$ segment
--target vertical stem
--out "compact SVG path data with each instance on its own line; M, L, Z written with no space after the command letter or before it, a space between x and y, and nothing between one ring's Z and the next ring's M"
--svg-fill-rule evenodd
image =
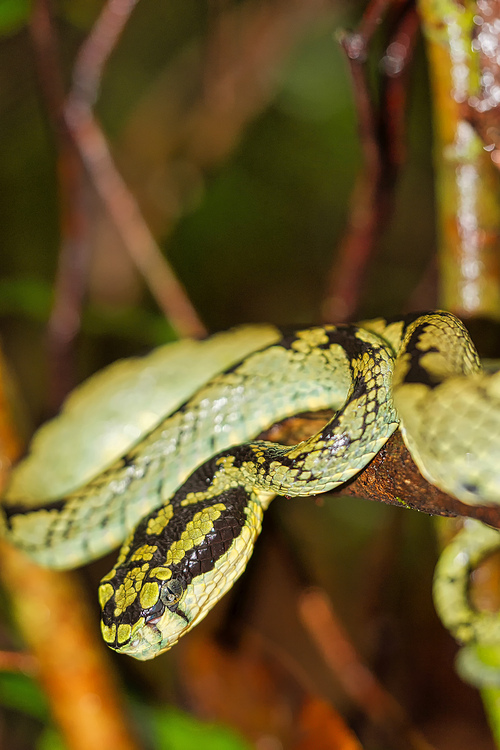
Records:
M437 195L439 254L441 273L441 304L463 318L482 317L496 320L500 319L500 233L499 176L480 138L468 120L468 99L479 92L479 59L471 44L475 31L475 4L469 0L419 0L419 8L426 40L434 107L436 191Z
M75 346L80 327L81 312L87 285L87 273L90 257L90 248L88 240L88 221L84 208L85 176L83 168L62 116L64 97L64 84L56 35L54 30L50 0L36 0L33 4L30 23L31 36L42 97L55 140L57 159L57 173L60 203L60 226L61 242L54 293L54 300L47 328L47 342L49 373L48 404L50 412L55 412L75 383Z
M434 111L436 189L439 237L438 253L441 269L441 305L460 316L500 320L500 182L499 175L478 133L471 123L470 103L479 99L481 78L480 59L474 39L477 31L476 22L479 18L476 3L469 0L419 0L419 8L427 46ZM484 706L496 744L500 748L500 687L483 685L481 692ZM478 645L474 647L479 662L492 669L500 668L500 644L486 646Z

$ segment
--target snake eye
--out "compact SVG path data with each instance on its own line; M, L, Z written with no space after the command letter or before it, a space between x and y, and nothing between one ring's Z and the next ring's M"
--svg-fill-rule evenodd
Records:
M160 593L160 599L166 607L171 607L179 602L184 592L185 587L182 581L178 579L171 579L163 584Z

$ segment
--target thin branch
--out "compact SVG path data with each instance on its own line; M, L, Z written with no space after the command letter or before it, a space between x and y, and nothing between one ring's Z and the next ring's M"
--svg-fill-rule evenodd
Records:
M104 68L111 54L119 40L132 12L137 4L138 0L108 0L103 7L89 34L82 44L73 67L71 96L92 108L97 100Z
M395 183L399 169L403 166L406 156L406 135L407 101L408 96L411 70L411 65L420 27L420 21L416 7L411 2L404 10L380 64L385 74L382 80L382 102L380 108L382 123L382 131L385 135L386 141L386 151L388 155L388 169L393 172L389 179L391 185Z
M64 101L64 88L55 32L51 12L50 0L35 0L30 21L30 28L39 80L46 111L56 139L58 184L60 201L61 244L54 288L54 301L47 327L47 339L49 374L49 411L54 412L75 383L75 342L79 331L82 309L86 287L90 250L88 239L86 215L83 204L85 177L81 164L61 115Z
M86 211L82 203L83 181L82 162L116 227L125 248L146 281L157 302L180 336L203 337L206 330L148 228L134 198L116 169L105 138L90 109L98 94L103 68L136 4L136 0L109 0L79 53L75 66L73 88L68 98L64 102L61 72L49 0L36 0L32 19L33 40L39 64L41 81L51 119L58 135L62 216L61 223L65 236L62 246L56 283L55 300L48 328L49 349L54 372L51 404L57 406L75 383L70 362L75 339L80 327L81 310L86 287L89 251L86 233Z
M135 199L117 170L105 137L92 112L92 107L98 95L103 69L123 30L138 0L108 0L88 37L82 46L74 67L72 88L64 106L64 120L95 189L113 222L127 253L145 280L153 296L179 336L204 337L207 332L183 288L160 249L144 219Z
M413 728L405 711L392 695L387 692L374 675L364 663L335 614L328 596L320 588L302 592L298 602L298 608L301 621L316 645L326 663L347 694L376 725L382 729L392 745L400 750L433 750L431 746L417 730Z
M194 165L196 173L202 172L225 158L237 144L248 121L265 106L276 86L275 69L310 22L328 12L328 3L324 0L296 0L259 4L228 5L228 10L214 14L202 62L200 96L182 111L166 141L165 159L173 158L168 144L173 144L177 158L180 142L185 160ZM90 110L90 103L85 97L90 90L93 97L98 87L95 73L91 76L93 83L83 85L83 98L76 85L67 105L65 114L79 150L98 193L115 224L130 256L146 278L160 305L183 334L202 335L202 328L189 301L160 252L133 196L116 168L103 132ZM164 236L171 232L184 200L185 186L179 188L174 172L167 176L167 192L173 195L170 205L175 207L166 218L162 230ZM93 58L95 69L100 67L95 61L106 59L102 49L99 56L82 51L82 58Z
M168 262L162 254L139 209L135 200L115 166L106 140L100 127L89 109L70 99L65 105L65 118L80 154L98 194L111 218L128 254L146 281L159 306L164 312L172 326L180 336L203 337L207 332L190 301Z
M327 292L323 304L322 313L324 320L339 322L349 320L357 307L367 263L372 251L378 222L377 201L382 170L382 162L376 125L376 115L374 105L369 91L366 71L363 64L359 44L359 35L353 34L341 37L341 43L347 55L358 117L360 139L363 156L363 169L357 179L351 198L350 212L346 229L338 250L338 258L330 274Z
M356 32L341 35L340 42L346 53L352 80L363 159L363 166L352 194L349 218L338 252L337 258L330 273L322 313L325 320L341 321L351 319L358 305L369 260L390 212L394 185L404 153L407 76L418 29L418 21L412 3L405 0L372 0ZM395 30L382 61L380 79L380 104L376 107L372 93L366 61L368 45L384 14L390 6L398 12Z

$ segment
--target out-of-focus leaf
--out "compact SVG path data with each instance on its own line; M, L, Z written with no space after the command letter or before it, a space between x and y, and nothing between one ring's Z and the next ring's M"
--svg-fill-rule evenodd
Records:
M0 0L0 35L6 35L15 31L26 23L28 16L31 4L29 0Z
M90 306L83 315L82 332L96 337L111 335L153 346L175 340L176 337L170 324L160 315L136 307L118 308L98 308ZM0 315L15 315L25 317L31 320L44 323L48 321L51 309L53 289L47 282L33 279L10 279L0 280Z
M37 743L36 750L68 750L59 732L54 727L47 727L42 733Z
M171 709L167 710L153 710L152 715L152 729L156 737L158 750L205 750L249 750L250 746L232 731L226 727L220 725L203 723L177 710Z
M22 713L43 721L47 720L48 714L48 704L43 692L36 682L26 675L4 672L0 672L0 705L7 708L14 709Z
M78 28L85 30L89 29L92 24L98 15L103 3L99 0L64 0L60 2L58 10L60 15L71 24Z
M43 322L47 320L49 315L52 296L52 287L44 281L32 279L18 279L9 278L0 280L0 315L24 315L34 320Z

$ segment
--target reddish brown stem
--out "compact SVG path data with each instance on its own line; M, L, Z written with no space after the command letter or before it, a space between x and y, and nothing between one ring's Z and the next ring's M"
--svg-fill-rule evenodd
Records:
M373 722L383 729L392 746L401 750L431 750L431 745L412 726L404 710L394 697L387 692L364 663L337 618L326 594L318 588L301 593L298 604L299 612L303 624L312 638L327 664L349 697L366 712Z
M363 158L363 167L353 191L349 220L338 253L338 257L331 271L323 308L323 319L340 321L352 318L358 305L369 260L389 214L396 177L404 155L404 145L407 75L418 27L418 21L413 4L396 0L392 3L377 0L370 5L356 33L342 35L341 43L347 55L353 86ZM368 44L389 5L399 12L395 31L384 55L380 81L381 101L377 107L374 103L366 63L366 52Z
M55 33L53 26L49 0L35 0L30 26L41 89L48 117L56 138L58 179L60 202L61 245L55 284L54 301L47 328L47 340L49 368L49 411L55 411L75 383L74 343L80 327L81 312L85 291L90 248L88 241L86 215L83 207L84 175L81 164L62 117L64 89Z
M103 7L99 16L86 39L82 44L73 67L72 86L72 96L81 102L85 102L92 107L98 97L103 70L125 27L138 0L108 0Z
M113 221L125 248L136 266L146 280L151 291L157 302L174 328L180 336L203 337L207 332L185 292L167 261L163 256L138 207L136 202L115 166L102 130L88 108L70 99L65 106L65 117L77 147L98 194Z
M364 273L368 259L372 250L378 217L375 208L378 194L382 167L381 154L376 125L376 113L370 93L364 63L360 62L364 53L364 46L360 45L360 38L357 33L343 36L341 43L346 52L349 64L358 117L360 138L363 156L363 170L357 179L351 199L350 213L346 230L338 251L338 260L335 264L331 274L327 293L323 305L323 318L328 321L342 322L351 318L357 306Z
M161 251L144 219L135 199L116 168L103 132L95 118L91 109L98 95L104 66L118 41L138 0L108 0L93 28L80 50L74 67L72 89L64 107L64 119L80 157L87 170L94 187L116 228L126 251L146 281L159 306L180 336L204 337L207 332L183 288Z
M391 437L366 468L361 471L354 479L335 490L332 494L353 496L441 516L459 516L475 518L496 527L500 528L500 507L496 505L488 506L468 505L443 492L426 480L419 471L403 441L401 434L398 430ZM260 435L260 439L292 445L301 440L305 440L319 430L332 415L331 411L323 411L316 413L296 416L279 423Z

